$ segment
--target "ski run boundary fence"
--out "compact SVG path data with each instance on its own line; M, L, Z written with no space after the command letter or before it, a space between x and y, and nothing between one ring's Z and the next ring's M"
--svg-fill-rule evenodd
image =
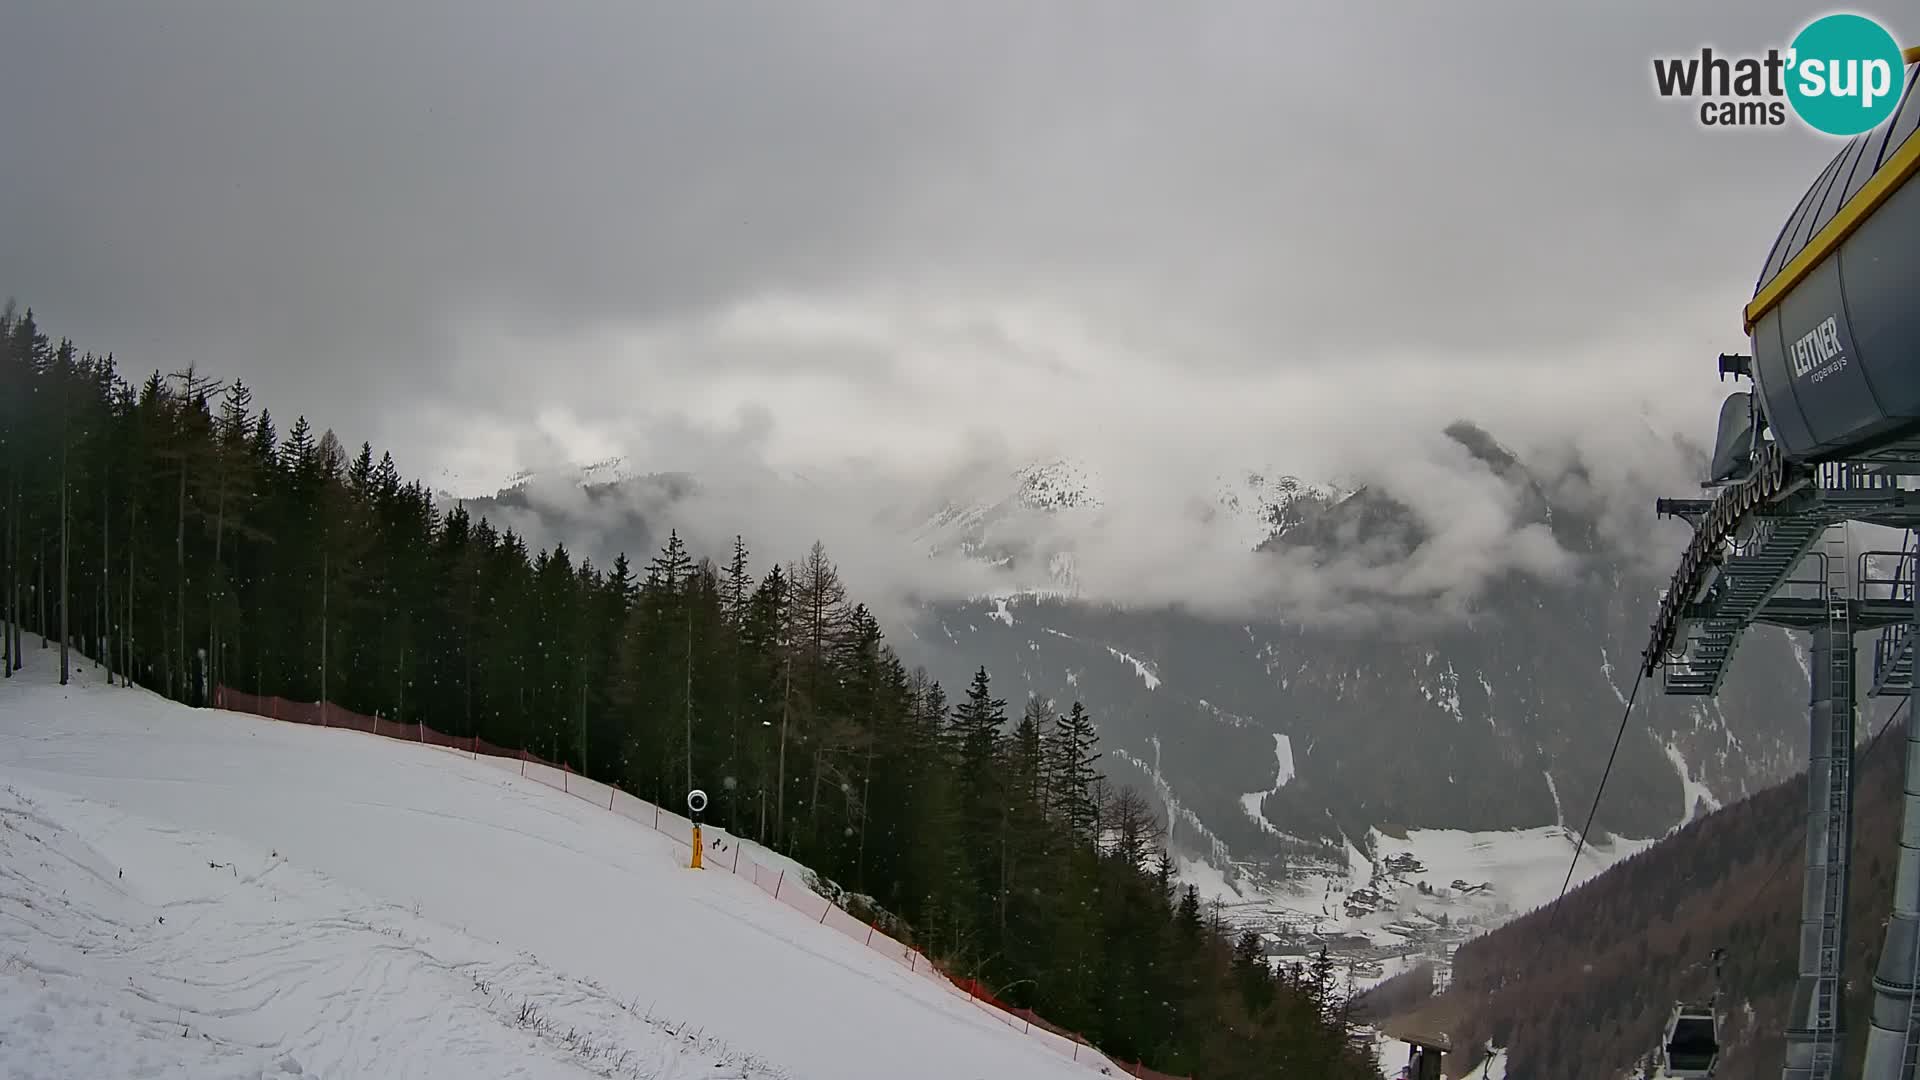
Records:
M703 867L745 878L774 900L894 961L903 968L976 1005L984 1013L1067 1060L1081 1062L1108 1075L1122 1074L1145 1080L1192 1080L1109 1059L1077 1034L1050 1023L1029 1010L1005 1004L974 978L950 977L920 951L898 941L832 903L785 868L764 867L742 852L743 844L719 827L703 825L703 830L722 841L703 853ZM650 828L691 851L692 823L688 818L529 753L497 746L475 736L459 739L418 723L406 723L358 714L324 702L311 703L254 695L222 686L215 689L214 707L281 721L343 729L427 745L506 767L517 766L522 776Z

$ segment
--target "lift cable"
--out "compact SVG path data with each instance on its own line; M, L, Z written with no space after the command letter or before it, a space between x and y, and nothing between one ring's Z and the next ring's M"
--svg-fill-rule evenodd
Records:
M1553 911L1548 923L1551 928L1560 901L1565 896L1603 793L1637 695L1641 679L1637 677L1633 690L1630 694L1615 741L1586 822L1560 891L1553 904ZM1856 747L1854 754L1855 765L1869 753L1908 706L1911 697L1902 699L1882 723L1879 729L1864 748ZM1776 860L1772 870L1743 906L1743 912L1766 889L1789 860Z
M1619 748L1641 684L1641 677L1637 677L1634 686L1628 696L1625 710L1606 766L1563 884L1550 909L1548 927L1552 927L1557 916L1559 902L1566 894L1587 834L1590 829ZM1852 756L1856 765L1870 753L1913 699L1909 696L1902 699L1881 724L1878 730L1864 747L1855 746ZM1776 859L1767 877L1740 906L1743 916L1771 884L1780 871L1791 859ZM1920 937L1916 937L1913 978L1920 982ZM1479 1070L1484 1074L1491 1061L1490 1055ZM1544 935L1540 947L1545 949Z
M1566 894L1591 827L1615 761L1645 673L1643 668L1636 676L1632 690L1628 697L1614 742L1585 823L1576 844L1576 848L1559 892L1554 901L1549 915L1548 930L1552 928L1556 921L1559 902Z

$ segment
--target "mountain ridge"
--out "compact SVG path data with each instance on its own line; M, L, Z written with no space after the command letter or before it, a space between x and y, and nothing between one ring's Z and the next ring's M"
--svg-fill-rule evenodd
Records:
M1562 558L1494 569L1477 592L1456 592L1399 577L1432 572L1436 531L1413 506L1380 485L1320 486L1275 469L1222 470L1219 490L1162 508L1164 513L1245 530L1248 573L1291 573L1330 596L1351 585L1371 617L1343 624L1280 607L1238 616L1193 605L1123 603L1083 588L1074 528L1099 529L1115 519L1105 476L1065 458L1009 470L997 487L975 482L972 500L936 497L904 517L917 519L907 537L925 559L957 557L988 572L958 594L921 596L887 630L903 657L952 687L983 665L1035 697L1084 702L1100 723L1103 745L1176 822L1173 842L1225 871L1282 881L1308 867L1331 873L1379 826L1497 831L1563 824L1590 804L1628 688L1623 665L1635 662L1658 585L1591 505L1555 496L1556 484L1480 426L1462 419L1442 433L1507 510L1509 534ZM1641 733L1626 741L1597 828L1649 840L1787 774L1798 763L1798 710L1780 705L1804 697L1805 677L1784 631L1755 632L1718 700L1647 703ZM626 517L602 535L633 553L658 545L676 524L676 504L702 485L699 477L664 473L587 489L599 512L616 505ZM1295 770L1286 784L1274 785L1274 737L1287 738ZM555 536L578 535L563 518L545 524Z

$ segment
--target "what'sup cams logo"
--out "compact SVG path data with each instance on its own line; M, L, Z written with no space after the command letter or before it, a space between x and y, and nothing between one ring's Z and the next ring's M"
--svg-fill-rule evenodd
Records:
M1905 88L1906 72L1899 43L1883 26L1864 16L1845 13L1825 15L1803 27L1785 50L1771 48L1762 56L1724 56L1707 46L1697 55L1653 59L1654 84L1661 97L1697 100L1700 124L1711 127L1776 127L1786 124L1790 110L1812 129L1831 136L1849 137L1875 128L1895 112Z

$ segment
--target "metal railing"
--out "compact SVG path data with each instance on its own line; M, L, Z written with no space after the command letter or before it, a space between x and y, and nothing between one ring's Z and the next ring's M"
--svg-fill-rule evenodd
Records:
M1900 622L1883 628L1874 646L1873 686L1878 690L1891 678L1904 673L1910 677L1912 668L1911 641L1912 626L1910 622ZM1862 554L1862 571L1863 593L1869 580L1878 585L1878 579L1869 579L1866 560L1869 555L1896 556L1896 563L1892 581L1888 583L1886 599L1912 604L1916 577L1920 575L1920 535L1909 529L1903 538L1903 548L1899 553L1871 552Z
M1900 487L1900 476L1856 462L1841 461L1821 464L1816 467L1815 481L1818 487L1828 490L1855 491L1896 489Z
M1785 599L1823 601L1828 598L1829 582L1829 555L1820 551L1808 551L1792 574L1781 582L1773 595ZM1809 563L1818 569L1812 577L1797 576Z

